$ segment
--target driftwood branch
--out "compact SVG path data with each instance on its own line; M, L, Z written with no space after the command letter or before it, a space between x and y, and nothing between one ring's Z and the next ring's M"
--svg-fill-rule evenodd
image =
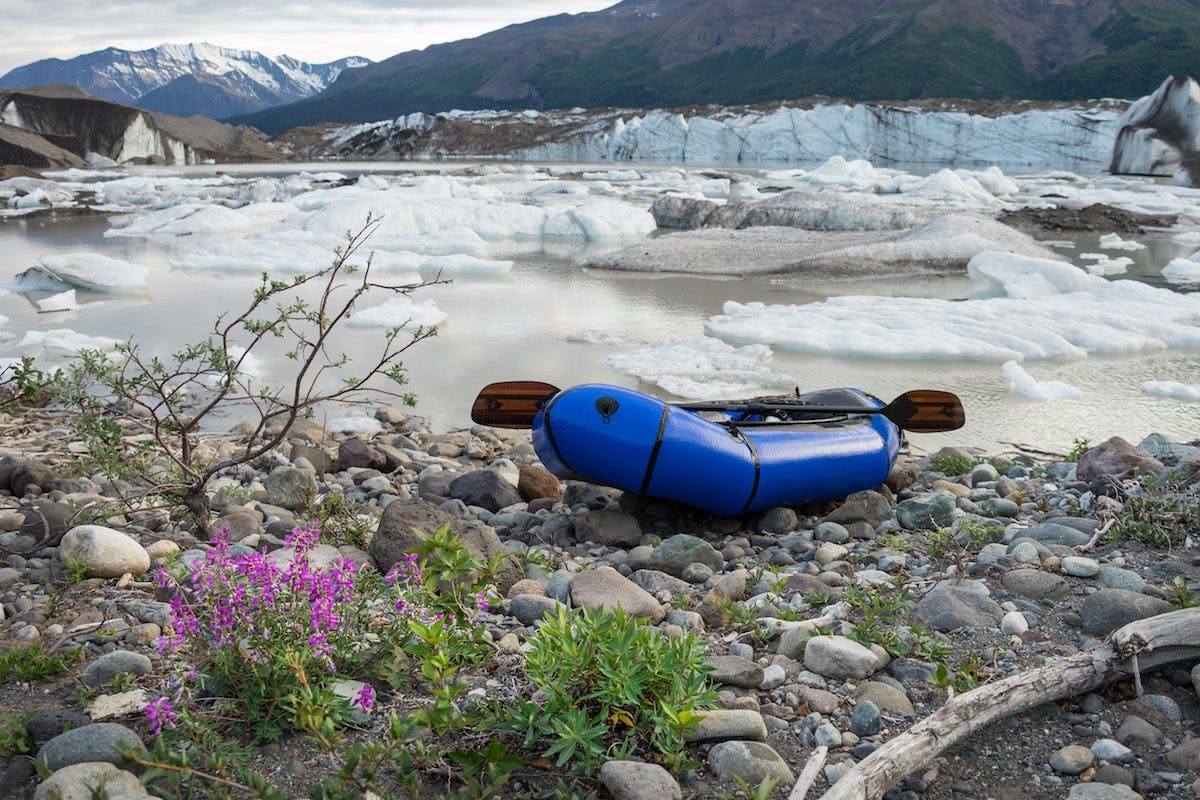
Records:
M894 785L923 767L942 752L995 721L1045 703L1084 693L1139 670L1150 670L1173 662L1200 659L1200 608L1189 608L1133 622L1115 631L1105 643L1091 650L982 686L947 701L941 708L858 763L824 794L820 800L877 800Z
M825 762L828 750L827 746L820 746L814 749L809 759L793 787L787 800L805 800L811 787Z

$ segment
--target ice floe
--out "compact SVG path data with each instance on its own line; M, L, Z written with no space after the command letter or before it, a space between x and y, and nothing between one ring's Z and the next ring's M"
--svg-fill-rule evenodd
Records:
M83 334L70 329L53 329L49 330L31 330L26 332L22 339L12 346L25 355L43 355L67 358L76 356L82 350L97 350L104 351L111 350L121 343L120 340L109 337Z
M80 308L79 304L76 297L76 291L73 289L51 295L35 301L39 311L45 313L76 310Z
M387 300L381 304L354 312L347 320L347 324L354 327L383 327L388 328L411 327L429 327L441 324L447 319L447 314L437 307L433 300L414 300L406 295L398 295Z
M146 268L123 260L89 252L75 252L41 256L39 266L32 267L18 276L14 288L23 287L32 290L46 286L46 279L60 283L99 292L120 294L138 292L145 288L149 272Z
M1176 381L1147 381L1142 383L1142 391L1146 394L1157 397L1182 401L1200 403L1200 384L1186 384Z
M761 345L734 347L712 338L694 337L662 341L631 353L612 355L604 363L613 369L656 385L672 394L689 399L707 399L744 396L758 392L788 390L797 384L793 377L776 373L770 367L773 355L769 347Z
M1200 259L1193 258L1184 258L1174 259L1162 270L1162 274L1167 281L1172 284L1190 284L1195 283L1200 284Z
M1083 253L1079 255L1080 260L1095 262L1085 264L1086 270L1091 274L1101 276L1124 274L1134 262L1132 258L1126 257L1113 258L1103 253Z
M1082 396L1081 390L1077 387L1064 382L1054 381L1036 381L1016 360L1009 360L1002 365L1002 370L1005 376L1009 379L1017 393L1029 399L1041 401L1063 399L1075 399Z
M1140 242L1122 239L1118 233L1103 234L1099 238L1099 246L1103 249L1115 249L1129 251L1143 250L1147 247Z
M382 432L383 428L382 422L364 413L351 413L346 415L332 418L325 420L325 428L332 433L342 433L366 435L376 434Z
M971 298L960 301L926 298L898 298L852 295L801 305L725 302L722 313L709 318L705 331L735 345L759 343L790 351L873 358L937 359L997 361L1049 358L1082 358L1092 355L1130 354L1170 348L1200 349L1200 295L1182 294L1128 280L1110 281L1091 275L1073 265L1000 253L985 253L973 258L967 269L978 289Z

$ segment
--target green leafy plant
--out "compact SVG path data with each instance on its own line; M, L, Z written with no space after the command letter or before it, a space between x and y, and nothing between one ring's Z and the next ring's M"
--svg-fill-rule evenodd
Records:
M524 668L525 677L546 699L540 703L522 700L497 710L497 727L522 733L525 748L537 748L557 766L590 774L609 758L644 757L678 768L688 763L683 755L683 733L700 721L698 711L713 704L714 695L705 685L704 649L691 634L669 639L619 609L583 609L572 611L560 607L556 614L546 617L531 641Z
M21 406L44 405L50 397L49 385L52 381L52 376L35 367L33 357L25 356L18 362L2 372L4 378L0 383L0 410L9 410Z
M1108 535L1110 541L1117 543L1128 540L1134 540L1153 547L1169 548L1181 544L1187 536L1200 533L1200 500L1195 493L1174 484L1171 480L1147 476L1141 478L1141 486L1125 500L1124 505Z
M53 383L55 397L70 409L87 450L81 460L88 472L100 472L115 483L127 481L133 489L124 497L131 507L150 496L187 507L201 530L210 535L210 502L205 486L218 474L261 457L281 444L297 419L312 414L317 406L333 401L356 402L368 391L413 405L414 395L379 385L385 379L398 388L408 383L401 356L412 346L436 334L436 328L390 329L379 338L379 355L363 365L332 349L332 337L357 303L370 290L407 294L444 280L436 279L410 284L379 283L373 277L369 255L361 264L355 261L378 222L369 217L362 230L348 235L346 246L337 250L330 265L280 281L265 274L246 308L234 316L217 319L208 338L185 346L165 359L147 354L135 340L118 345L113 354L85 350ZM235 408L249 413L251 431L242 448L228 457L210 461L203 458L196 437L206 422ZM250 357L271 339L283 340L292 372L281 387L266 385L249 374Z
M1200 599L1182 576L1176 576L1166 591L1168 601L1174 610L1178 610L1200 606Z
M1064 458L1064 461L1069 462L1077 463L1082 456L1091 448L1091 441L1087 438L1077 438L1073 440L1073 444L1071 449Z
M975 688L991 676L982 667L981 661L977 653L971 651L964 655L957 666L952 669L944 662L938 663L933 674L928 679L930 683L939 688L948 688L957 693L965 692Z
M878 644L890 653L895 653L904 647L901 633L903 622L915 604L910 592L906 587L896 588L892 586L864 588L856 585L849 585L844 591L843 600L849 604L856 619L850 634L851 638L865 645Z
M34 743L27 729L27 724L32 719L33 713L24 715L4 715L0 720L0 759L10 759L16 756L31 755L34 751Z
M46 653L41 643L35 643L27 647L7 649L0 651L0 683L13 679L24 682L37 681L48 681L65 674L70 666L79 660L79 651L74 649L59 655Z
M930 457L928 464L928 470L942 473L949 476L955 476L967 474L977 465L978 460L952 453L941 453Z
M303 517L316 521L321 531L323 540L335 546L350 545L365 550L378 524L378 519L366 511L367 507L362 503L346 498L344 493L335 491L326 493L318 498L314 494L306 499L306 510Z

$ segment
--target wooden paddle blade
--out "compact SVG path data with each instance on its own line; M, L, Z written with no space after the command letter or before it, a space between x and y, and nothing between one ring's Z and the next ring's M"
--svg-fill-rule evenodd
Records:
M956 430L965 424L965 414L962 404L957 396L949 392L934 390L913 390L903 394L879 411L902 429L914 432L936 432Z
M508 381L489 384L480 393L474 402L471 411L471 418L475 423L504 428L530 428L538 412L561 390L548 383L533 381Z

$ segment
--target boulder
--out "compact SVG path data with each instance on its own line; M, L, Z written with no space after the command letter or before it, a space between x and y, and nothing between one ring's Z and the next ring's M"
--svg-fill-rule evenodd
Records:
M1104 475L1120 476L1131 472L1137 474L1147 473L1157 475L1164 471L1165 466L1147 452L1118 437L1113 437L1089 449L1080 456L1076 469L1077 478L1082 481L1090 481L1097 477Z
M455 518L438 507L424 500L406 498L394 501L385 508L369 547L370 554L379 570L385 573L407 553L416 550L428 534L447 524L473 555L486 561L495 556L502 557L495 577L497 588L504 595L512 585L524 577L517 556L504 549L494 530L479 523Z
M341 469L357 468L364 468L380 470L386 469L388 462L386 455L371 443L356 437L340 442L338 449L337 462Z
M481 507L493 512L512 505L523 502L523 498L515 485L494 469L477 469L460 476L451 482L447 490L449 497L462 500L468 505Z
M82 562L86 567L86 573L89 577L112 578L128 573L139 576L145 573L150 567L150 556L137 541L117 530L99 525L81 525L73 528L64 535L59 550L59 557L66 563L73 561Z
M609 566L600 569L581 572L574 577L570 584L570 596L573 604L580 607L613 609L620 606L629 617L648 618L655 625L667 614L662 605L643 589Z
M561 485L557 477L543 467L536 465L525 465L520 468L517 487L520 494L527 501L542 499L556 500L561 492Z

